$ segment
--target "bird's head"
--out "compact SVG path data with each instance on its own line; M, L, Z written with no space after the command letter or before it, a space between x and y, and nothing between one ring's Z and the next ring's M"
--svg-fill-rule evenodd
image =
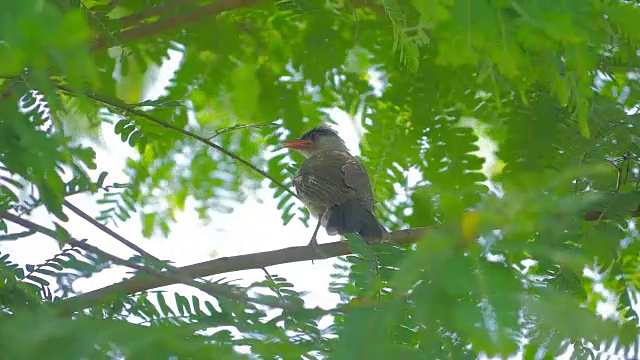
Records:
M285 141L283 147L299 151L304 156L308 158L312 156L317 152L331 150L348 151L348 150L344 142L332 128L324 124L316 127L302 135L299 139L293 140Z

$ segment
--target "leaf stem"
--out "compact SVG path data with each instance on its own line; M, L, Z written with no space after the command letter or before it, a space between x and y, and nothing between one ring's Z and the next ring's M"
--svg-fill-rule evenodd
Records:
M207 145L251 169L270 181L294 197L298 198L297 194L267 173L231 151L224 148L203 137L159 119L142 111L136 109L132 106L118 99L92 93L87 91L85 95L90 99L121 110L142 118L155 124L180 133L188 137L196 140ZM57 85L58 89L71 95L79 96L75 93L69 88L62 85Z
M162 261L149 253L132 242L128 240L87 214L65 199L63 205L76 214L102 231L138 253L143 256L153 260L159 263Z

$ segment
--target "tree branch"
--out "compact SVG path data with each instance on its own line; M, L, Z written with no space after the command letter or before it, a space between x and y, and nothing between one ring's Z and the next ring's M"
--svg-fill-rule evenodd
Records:
M607 211L591 210L586 212L585 211L584 217L583 217L585 221L598 221L607 219L606 212ZM629 214L629 216L634 217L640 217L640 203L637 208Z
M274 307L286 308L290 306L285 304L275 303L272 301L254 299L245 294L234 291L229 287L223 285L212 283L203 283L187 277L176 269L172 269L161 271L123 259L102 250L83 241L77 240L69 236L60 240L58 232L35 223L5 211L0 211L0 217L33 231L39 232L53 239L58 242L64 242L75 247L82 249L90 253L101 256L116 264L134 269L146 275L152 281L158 279L171 282L173 284L182 283L196 288L214 297L222 296L240 301L249 302ZM138 277L138 279L148 279L144 278ZM62 301L63 305L67 301ZM118 290L117 294L122 293Z
M176 272L188 278L197 278L242 270L259 269L282 264L304 261L315 260L346 255L351 253L345 242L340 241L319 245L320 252L327 255L324 258L315 250L307 246L294 247L264 252L221 258L182 267L176 268ZM62 301L62 306L69 311L76 311L94 305L112 294L119 293L133 294L159 287L175 284L177 282L164 278L131 278L121 282L71 298ZM429 232L430 228L416 228L391 232L389 242L399 245L404 245L417 242ZM591 221L606 219L605 214L599 211L590 211L584 214L584 220ZM634 217L640 217L640 206L630 215Z
M183 6L186 7L200 1L198 0L176 0L169 1L157 7L150 7L140 12L119 19L122 27L126 28L139 25L135 27L122 31L119 38L126 43L134 42L163 32L187 25L197 23L209 17L215 16L227 11L248 7L258 4L261 0L217 0L210 4L198 7L176 14L168 15L168 13ZM386 11L384 7L376 3L375 0L351 0L352 5L369 8L378 15L385 16ZM100 36L95 42L93 48L95 50L102 49L109 46L104 36ZM150 23L140 23L144 20L153 16L158 16L160 20Z
M384 7L376 3L376 0L351 0L352 4L360 7L364 7L368 8L374 12L379 15L386 15L386 11Z
M120 35L120 39L126 43L133 42L172 29L199 22L211 16L217 15L223 12L257 4L260 0L218 0L211 4L199 7L188 11L163 18L155 22L143 24L132 29L123 31ZM93 48L94 50L103 48L108 45L104 38L98 38Z
M168 13L178 8L195 4L203 0L175 0L173 1L168 1L158 6L152 7L148 7L141 11L118 19L120 22L123 28L129 27L135 25L144 20L150 17L164 15L161 17L166 17Z
M270 181L294 197L298 198L297 194L267 173L236 154L222 147L203 137L164 121L137 109L133 106L118 99L92 93L88 91L85 94L88 98L106 105L129 113L142 118L155 124L180 133L188 137L207 145L251 169ZM57 88L73 96L78 96L72 90L62 85L58 85Z
M244 270L265 268L269 266L304 261L325 259L319 255L319 249L328 258L351 254L345 241L339 241L318 245L318 250L306 246L294 247L264 252L221 258L186 266L176 269L176 273L191 279L231 272ZM179 283L165 277L146 278L134 277L115 284L61 301L61 306L66 311L77 311L98 304L113 294L130 294ZM390 242L399 245L403 245L417 242L428 233L429 228L413 228L415 229L400 230L391 233Z

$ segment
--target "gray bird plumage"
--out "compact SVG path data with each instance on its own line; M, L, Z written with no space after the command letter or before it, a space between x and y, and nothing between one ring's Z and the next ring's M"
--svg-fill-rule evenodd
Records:
M374 199L368 174L362 164L355 157L350 154L343 141L332 129L324 124L311 130L300 137L295 148L305 155L306 160L297 171L293 181L294 186L298 195L313 217L319 219L318 226L322 225L330 235L354 233L359 235L369 242L380 242L387 234L386 229L380 225L375 216ZM300 146L303 141L305 148Z

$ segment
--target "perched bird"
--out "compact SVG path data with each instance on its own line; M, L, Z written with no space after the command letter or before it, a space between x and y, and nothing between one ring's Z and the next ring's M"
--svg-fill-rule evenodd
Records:
M328 235L354 233L360 236L369 243L378 243L388 236L387 230L379 223L374 214L374 199L368 174L362 164L350 153L344 142L333 129L326 125L320 125L304 134L298 139L284 142L284 147L299 151L306 159L296 173L293 180L293 184L299 197L314 218L319 219L310 242L308 246L317 246L316 236L321 225L325 228Z

